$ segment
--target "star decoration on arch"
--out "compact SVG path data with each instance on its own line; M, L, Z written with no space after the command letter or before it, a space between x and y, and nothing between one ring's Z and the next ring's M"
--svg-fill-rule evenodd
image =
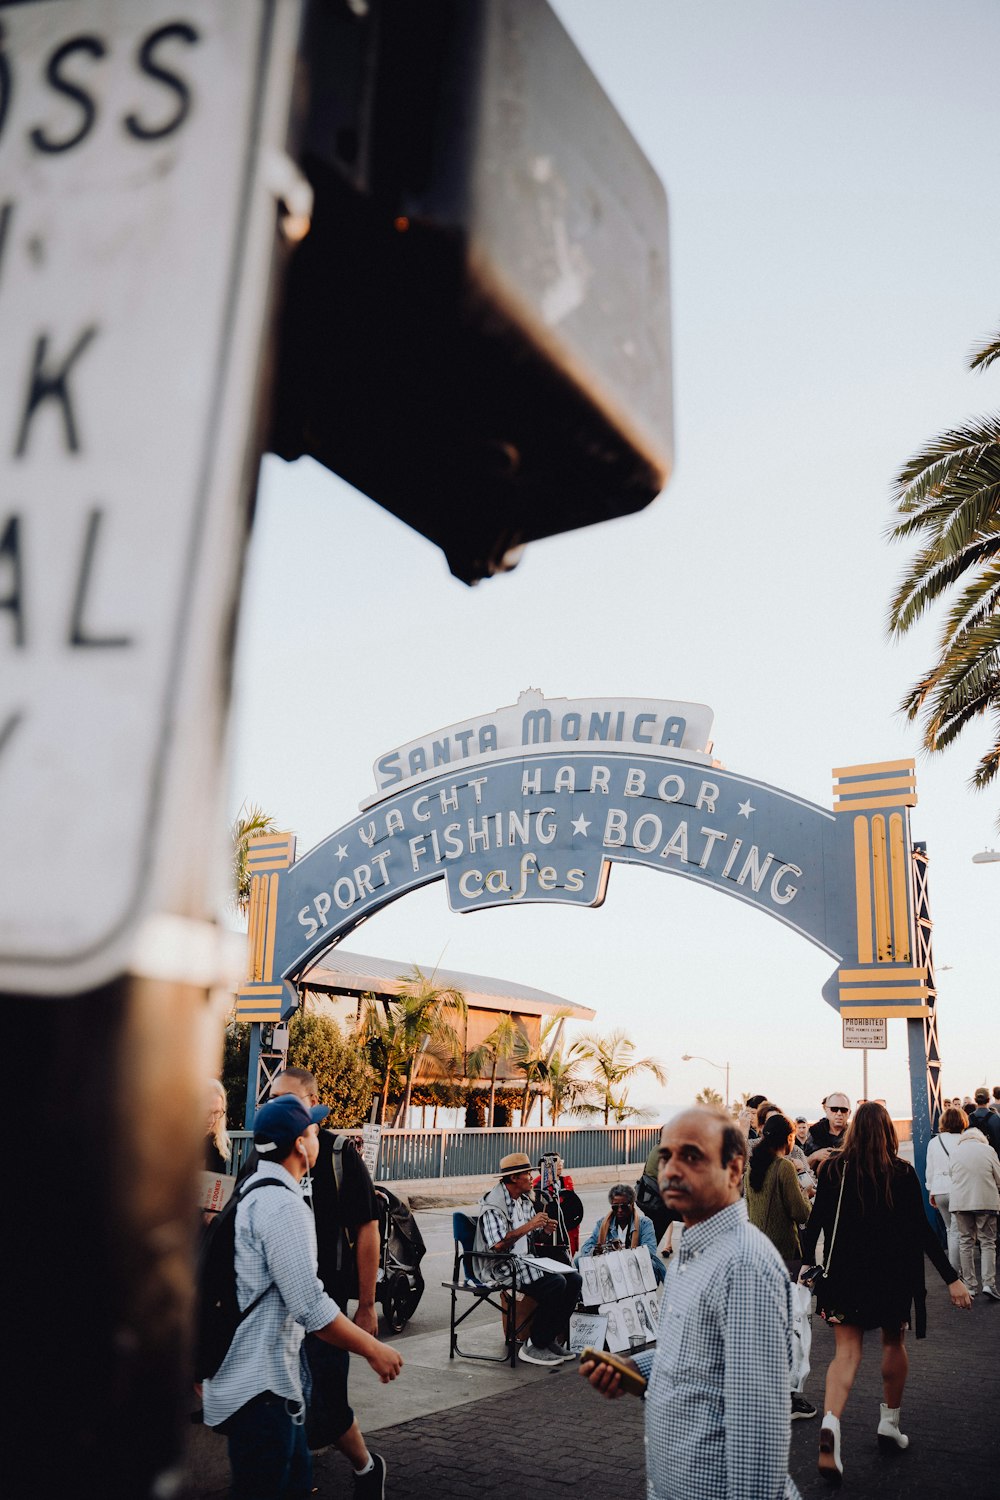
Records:
M335 852L338 861L342 861L349 856L347 848L344 844L339 844Z
M748 799L744 802L739 804L738 809L738 814L743 817L749 819L750 815L756 810Z
M573 820L571 825L575 834L580 834L587 837L587 831L591 825L591 821L586 819L582 812L577 819Z

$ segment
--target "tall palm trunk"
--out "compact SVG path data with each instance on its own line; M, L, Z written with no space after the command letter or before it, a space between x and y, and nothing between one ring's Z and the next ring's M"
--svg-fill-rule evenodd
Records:
M488 1123L491 1128L495 1125L496 1091L496 1082L498 1063L498 1059L495 1053L492 1061L488 1116Z

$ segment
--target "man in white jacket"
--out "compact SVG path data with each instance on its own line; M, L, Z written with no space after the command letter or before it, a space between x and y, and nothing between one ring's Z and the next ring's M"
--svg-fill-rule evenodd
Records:
M997 1215L1000 1208L1000 1163L983 1133L978 1128L969 1128L962 1134L952 1154L950 1208L958 1222L962 1278L973 1296L977 1288L974 1265L974 1245L979 1241L983 1295L995 1301L1000 1301L996 1283L996 1257Z

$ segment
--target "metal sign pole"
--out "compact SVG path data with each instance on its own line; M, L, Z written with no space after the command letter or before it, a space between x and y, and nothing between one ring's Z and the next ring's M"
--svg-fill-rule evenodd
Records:
M8 1339L19 1392L19 1440L32 1458L32 1485L43 1492L138 1497L177 1493L191 1391L188 1353L198 1168L204 1165L205 1081L218 1070L228 971L217 917L223 885L222 755L233 627L260 449L270 311L285 257L275 179L291 175L293 85L302 16L301 0L206 0L180 9L170 0L34 0L3 7L0 91L0 380L10 406L0 458L0 678L0 786L7 842L0 872L0 1004L30 1045L7 1083L18 1166L31 1189L8 1245Z

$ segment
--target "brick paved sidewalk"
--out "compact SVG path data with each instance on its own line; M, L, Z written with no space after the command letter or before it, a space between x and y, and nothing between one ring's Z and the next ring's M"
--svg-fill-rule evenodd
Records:
M634 1500L645 1491L641 1403L628 1398L609 1404L595 1395L569 1364L537 1381L513 1385L509 1392L384 1429L372 1435L372 1447L386 1457L389 1466L387 1496L405 1500L548 1500L575 1491L581 1498L598 1493L602 1500ZM907 1452L883 1454L875 1440L880 1394L878 1335L867 1335L864 1361L843 1421L844 1494L881 1500L931 1500L956 1491L985 1498L1000 1493L1000 1381L996 1368L1000 1343L1000 1308L979 1298L969 1314L954 1311L937 1277L929 1288L927 1340L909 1340L911 1367L902 1415L911 1443ZM819 1419L793 1423L790 1469L805 1499L831 1493L815 1471ZM832 1351L833 1337L821 1320L814 1320L813 1368L805 1392L822 1410L823 1376ZM331 1449L316 1459L316 1482L320 1496L346 1493L349 1482L344 1461Z

